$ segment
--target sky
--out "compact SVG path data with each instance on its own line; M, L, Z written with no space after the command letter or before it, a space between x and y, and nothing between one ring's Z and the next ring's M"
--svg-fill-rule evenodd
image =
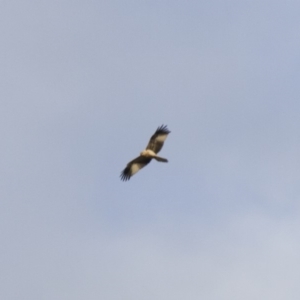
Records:
M0 124L1 136L0 159L0 298L7 300L99 299L112 300L181 300L299 299L300 291L300 97L300 1L176 1L65 0L41 1L1 0L0 5ZM152 162L126 182L120 180L119 175L129 161L139 155L158 126L166 123L171 131L160 154L169 160L168 164Z

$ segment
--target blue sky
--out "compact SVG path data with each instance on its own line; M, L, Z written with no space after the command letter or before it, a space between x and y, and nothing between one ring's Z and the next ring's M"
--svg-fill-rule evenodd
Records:
M0 212L1 263L0 299L66 299L149 300L206 299L210 300L299 299L300 261L300 117L300 26L299 1L21 1L0 1L1 54L0 123L1 136L0 161L1 208ZM119 174L126 164L143 150L154 131L160 124L167 124L171 132L160 155L169 159L169 164L153 162L126 183L120 181Z

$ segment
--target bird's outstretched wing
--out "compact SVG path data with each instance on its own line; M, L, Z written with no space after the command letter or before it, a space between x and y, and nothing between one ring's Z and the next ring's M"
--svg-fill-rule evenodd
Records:
M170 132L166 125L160 125L162 126L158 127L156 131L152 136L146 148L147 149L149 149L153 151L157 154L162 148L165 140Z
M139 156L128 163L125 169L121 172L120 176L121 180L125 181L129 180L131 176L132 176L145 166L150 162L152 158L150 157Z

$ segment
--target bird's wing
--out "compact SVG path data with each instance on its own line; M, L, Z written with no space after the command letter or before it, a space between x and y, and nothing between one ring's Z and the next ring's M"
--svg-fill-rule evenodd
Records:
M120 173L121 180L125 181L129 180L131 176L132 176L145 166L150 162L152 158L150 157L148 157L140 156L136 158L128 163L125 169Z
M161 125L161 126L157 128L156 132L151 137L146 149L149 149L153 151L157 154L162 148L165 140L170 132L167 127L166 125Z

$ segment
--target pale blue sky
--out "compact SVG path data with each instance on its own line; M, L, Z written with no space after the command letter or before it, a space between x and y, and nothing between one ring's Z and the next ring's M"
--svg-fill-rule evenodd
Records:
M0 102L1 145L0 152L0 193L1 198L0 221L0 298L7 300L51 300L55 299L80 300L153 300L241 300L298 300L300 295L300 7L299 1L36 1L0 1ZM154 131L160 124L167 124L171 132L160 155L169 159L169 164L153 162L126 183L120 181L119 174L126 164L143 150Z

